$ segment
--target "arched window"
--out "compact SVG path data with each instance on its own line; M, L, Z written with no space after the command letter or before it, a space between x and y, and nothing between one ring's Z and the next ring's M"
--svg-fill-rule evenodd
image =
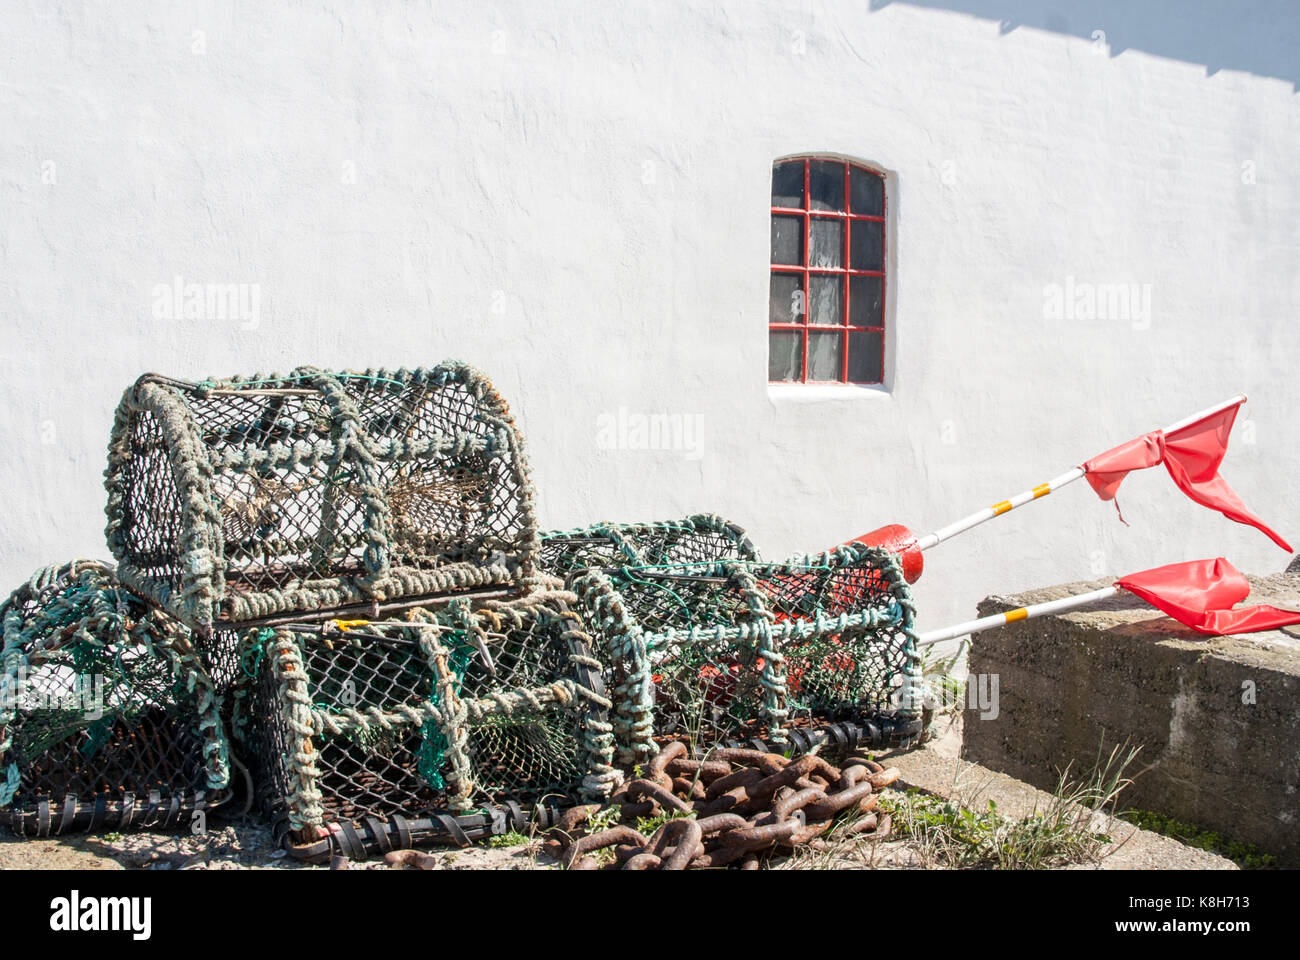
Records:
M880 384L884 382L886 206L884 175L860 165L837 159L809 157L777 161L772 168L769 329L769 382Z

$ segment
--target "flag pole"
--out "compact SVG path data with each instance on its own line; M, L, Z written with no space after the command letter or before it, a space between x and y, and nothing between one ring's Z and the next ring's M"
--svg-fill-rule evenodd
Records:
M1086 472L1081 466L1075 468L1021 493L969 515L918 539L914 548L924 551L987 521L1010 511L1021 505L1045 496L1085 476ZM1178 421L1162 429L1164 434L1171 434L1196 422L1244 402L1247 398L1243 393Z
M916 647L922 647L995 628L1010 623L1073 610L1116 595L1120 588L1114 585L1085 593L1018 608L1002 613L922 633L918 638Z

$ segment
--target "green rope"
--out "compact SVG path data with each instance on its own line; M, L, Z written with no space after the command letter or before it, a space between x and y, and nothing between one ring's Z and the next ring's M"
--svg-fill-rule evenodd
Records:
M429 716L421 726L421 744L417 754L417 772L429 786L438 791L445 789L446 783L442 771L448 742L441 725ZM461 691L466 670L475 651L463 632L450 633L454 644L451 656L451 667L456 679L453 689L458 696ZM440 706L436 685L430 691L429 701L436 708Z
M271 628L263 628L258 632L255 644L246 644L240 654L240 667L245 676L251 679L258 679L261 665L265 657L265 644L275 637L275 630ZM252 654L253 663L251 669L247 663Z
M0 807L6 806L11 803L21 784L20 768L14 763L10 763L7 769L7 777L5 782L0 785Z
M630 572L630 568L624 567L620 570L630 581L637 584L656 588L666 593L680 605L686 617L688 626L693 622L693 616L690 605L674 591L664 584L640 579Z
M538 542L533 485L523 439L508 406L489 379L470 365L449 361L430 368L333 373L305 366L285 375L267 374L204 380L194 388L146 380L127 390L115 414L106 472L108 540L121 582L194 629L220 620L251 621L290 611L309 611L492 586L519 587L535 583ZM229 537L228 488L241 477L267 477L302 474L307 484L325 492L347 487L359 522L310 528L302 519L288 519L252 539ZM321 405L301 435L263 439L242 425L244 443L214 441L210 390L301 382L318 391ZM462 524L474 527L472 545L405 522L391 485L393 467L409 463L440 463L463 467L485 484L485 493L463 509ZM149 510L174 513L178 532L164 569L140 556L133 528L143 522L137 505L147 498ZM274 557L294 558L306 546L313 552L306 567L252 590L227 590L226 577ZM152 433L167 459L145 471L168 471L174 491L161 502L139 470L136 448L143 430ZM389 401L348 385L357 380L383 385L389 396L401 395L406 425L386 410ZM446 388L451 396L439 401L433 392ZM367 410L371 399L383 410ZM361 565L351 564L360 549Z
M299 382L313 378L312 375L289 375L270 378L237 381L238 387L254 387L258 385L291 382ZM400 388L404 388L409 385L401 381L384 377L372 376L357 373L341 372L334 375L342 379L362 380L392 385ZM197 383L199 387L210 389L222 389L221 382L210 379L206 379Z

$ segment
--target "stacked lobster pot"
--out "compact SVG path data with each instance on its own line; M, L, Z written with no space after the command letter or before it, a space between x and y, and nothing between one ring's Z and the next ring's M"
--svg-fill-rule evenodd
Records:
M219 707L219 693L192 642L193 636L179 621L150 607L118 582L110 566L94 561L77 561L40 571L0 605L4 641L0 679L0 812L17 834L43 836L73 831L143 827L191 830L231 796L228 745Z
M563 578L576 572L594 568L632 566L642 567L676 563L733 560L758 561L758 552L741 527L714 514L697 514L678 520L643 523L600 523L574 530L548 532L542 535L538 565L548 573Z
M824 753L911 745L922 731L921 663L914 626L915 606L896 553L855 543L822 554L776 563L733 557L676 562L626 563L575 570L568 579L608 672L618 761L625 765L642 763L670 740L685 740L694 751L740 745L783 752L804 752L821 743Z
M481 372L451 361L428 369L334 373L316 369L194 383L147 374L125 393L114 420L107 473L109 546L119 564L80 601L93 608L81 627L67 627L65 574L15 597L6 609L6 669L60 653L59 671L81 667L89 654L62 641L69 630L123 669L142 670L144 654L116 654L107 642L120 633L163 664L184 654L191 701L149 693L148 708L185 712L223 745L226 727L258 800L283 830L290 851L312 857L340 848L353 856L426 841L461 840L518 827L569 802L606 797L617 783L600 666L571 608L574 599L537 574L534 499L522 439L505 402ZM2 740L8 754L21 745L18 783L35 785L61 776L35 734L36 715L20 700ZM81 779L64 791L94 803L144 791L126 778ZM194 757L189 744L158 754L159 782L191 782ZM213 760L199 778L212 791L229 779ZM29 795L22 785L0 795L21 804ZM104 740L99 727L82 736Z

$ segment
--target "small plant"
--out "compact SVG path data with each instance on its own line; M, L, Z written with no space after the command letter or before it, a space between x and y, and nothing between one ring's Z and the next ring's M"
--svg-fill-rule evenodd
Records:
M683 811L673 809L651 817L637 817L636 830L647 836L651 836L663 824L675 819L692 816L692 811Z
M1252 845L1227 839L1221 835L1152 811L1129 809L1118 814L1119 818L1142 829L1173 838L1189 846L1217 854L1231 860L1244 869L1266 869L1277 867L1276 857L1261 852Z
M589 833L595 833L610 828L619 824L621 817L621 808L615 804L592 814L587 821L587 829Z
M936 658L932 647L927 651L922 666L922 680L927 707L937 714L958 713L962 711L966 697L966 682L953 675L953 671L969 645L969 640L964 640L950 657Z
M516 830L511 830L503 834L490 837L486 840L486 845L490 848L505 848L518 846L526 844L530 842L530 838Z

